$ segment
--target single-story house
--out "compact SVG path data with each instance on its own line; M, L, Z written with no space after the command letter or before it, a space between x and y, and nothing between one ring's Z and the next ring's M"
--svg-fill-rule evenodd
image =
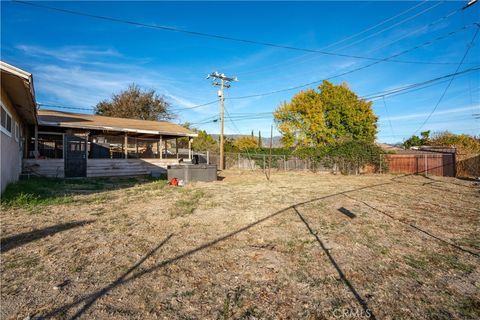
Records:
M167 166L184 160L188 161L192 159L191 141L197 134L177 124L165 121L152 121L120 118L47 110L37 110L32 75L11 65L1 62L1 188L2 193L7 184L18 180L21 173L51 177L91 177L124 176L147 174L158 174L165 171ZM179 146L188 146L188 154L179 152Z
M38 124L34 129L35 134L27 144L27 157L23 165L24 171L51 177L82 177L125 176L158 173L164 171L168 165L179 163L185 155L181 156L178 150L178 140L182 138L188 141L189 150L187 160L192 159L191 140L198 135L177 124L165 121L154 121L108 117L96 115L83 114L39 109L38 114Z
M1 192L3 192L8 184L18 180L22 170L22 160L25 155L25 143L27 139L31 134L31 130L37 123L35 94L32 75L25 71L8 64L0 61L1 79L1 116L0 135L1 161L0 178Z

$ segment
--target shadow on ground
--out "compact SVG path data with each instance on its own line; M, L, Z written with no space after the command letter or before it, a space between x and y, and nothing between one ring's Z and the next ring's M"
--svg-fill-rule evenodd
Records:
M3 253L39 239L53 235L60 232L79 227L89 224L94 222L94 220L88 220L84 221L79 221L66 223L55 225L42 229L10 236L0 239L0 252Z
M281 214L288 213L294 213L303 223L310 234L314 237L334 268L335 268L344 284L352 294L352 300L356 302L369 316L369 318L375 318L373 311L370 309L366 301L355 288L353 283L346 277L341 267L329 252L318 235L316 231L312 229L310 225L303 215L298 210L302 205L342 195L358 201L358 199L348 196L348 194L355 191L366 190L376 187L393 184L397 182L400 177L396 177L389 182L380 183L335 193L315 198L305 201L297 203L270 214L248 225L172 257L166 259L148 268L139 270L138 272L134 273L146 259L158 251L173 235L169 235L154 248L127 271L110 284L91 293L78 298L74 301L47 312L44 317L49 318L64 314L69 311L74 312L70 319L75 319L79 318L87 312L95 303L99 299L118 286L123 285L167 266L180 260L190 256L233 237ZM412 228L418 232L442 243L453 247L458 250L465 252L478 257L478 253L474 252L453 244L449 241L427 232L416 225L406 224L387 213L381 212L396 221L403 224L408 228ZM340 208L342 213L350 217L351 212L344 208ZM365 202L361 202L378 212L378 209ZM428 188L431 186L424 186L423 187Z

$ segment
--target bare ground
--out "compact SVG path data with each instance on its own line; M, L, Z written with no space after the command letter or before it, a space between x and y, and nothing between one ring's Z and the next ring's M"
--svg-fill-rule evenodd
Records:
M183 188L170 187L161 182L147 182L117 190L76 195L72 203L41 206L28 209L2 208L1 299L1 319L43 318L150 319L354 319L368 316L379 319L478 319L480 315L480 188L475 183L451 178L400 177L389 175L340 176L308 173L275 173L269 183L261 173L226 171L224 180L212 183L196 183Z

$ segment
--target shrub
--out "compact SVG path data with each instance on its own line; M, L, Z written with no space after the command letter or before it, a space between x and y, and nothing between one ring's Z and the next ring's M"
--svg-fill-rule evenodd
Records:
M313 169L318 168L320 165L338 170L345 174L354 173L358 173L360 169L368 165L373 166L375 171L378 171L380 164L380 156L384 153L382 149L374 143L366 141L360 141L350 140L348 141L340 142L322 147L318 148L308 147L296 149L294 153L298 158L307 159L311 162ZM387 170L385 163L382 162L382 170Z
M346 142L340 143L329 150L329 154L333 159L334 162L342 166L340 169L343 173L351 173L353 172L358 173L360 169L368 165L374 166L375 171L379 171L381 155L384 153L382 149L374 143L363 141L348 141ZM382 162L382 170L386 169L384 164Z

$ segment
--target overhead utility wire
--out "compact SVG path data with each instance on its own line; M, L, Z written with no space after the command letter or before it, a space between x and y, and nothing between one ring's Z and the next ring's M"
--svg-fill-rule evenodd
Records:
M143 27L173 32L183 33L192 35L212 38L231 41L260 45L298 51L317 53L325 55L351 58L376 61L380 59L369 57L337 53L320 50L277 44L266 42L245 39L200 32L187 30L173 27L150 24L106 16L93 14L55 7L42 4L18 0L13 0L13 2L26 5L47 9L64 13L93 18L102 20L128 24ZM420 64L436 64L433 62L415 61L391 60L389 62L399 63Z
M401 21L391 25L388 27L369 35L337 49L336 50L336 51L345 49L350 47L360 42L364 41L384 32L404 23L413 19L433 9L441 4L446 1L441 1L426 9L416 14ZM459 9L455 11L460 11L463 9L459 8Z
M62 106L54 104L41 103L37 103L37 106L42 107L44 107L58 108L65 109L80 110L93 111L94 109L94 107L86 108L88 107L80 107L66 106Z
M394 135L394 132L390 117L388 109L386 102L385 97L383 97L383 102L386 113L387 118L390 128L391 134Z
M212 101L202 104L189 107L179 108L172 108L171 111L175 111L188 110L197 108L209 105L216 103L220 101L221 100L217 99L213 101Z
M380 49L384 48L393 44L405 38L429 28L437 24L462 11L462 9L457 9L430 23L429 24L422 27L414 30L392 41L382 45L370 50L370 52L379 50Z
M80 110L84 110L93 111L95 107L88 107L90 108L84 107L63 106L60 106L55 104L41 103L37 103L38 106L43 107L41 106L49 107L67 109ZM220 100L216 100L205 103L189 107L179 108L173 108L168 111L175 111L188 110L197 108L213 104L218 102Z
M365 100L371 100L370 96L377 98L381 98L398 95L415 91L428 87L432 86L436 81L443 80L441 83L445 82L445 78L446 79L457 76L480 70L480 66L478 67L471 68L454 73L421 82L405 86L371 94L359 97L358 98ZM230 117L236 120L249 120L266 119L270 118L273 112L252 112L250 113L243 113L231 114ZM205 121L197 124L203 124L218 121L219 118L217 114L213 116L205 119ZM213 120L206 120L212 118L216 118ZM356 101L356 99L351 101Z
M439 84L445 82L446 79L456 76L462 75L480 70L480 65L475 67L469 68L464 70L442 76L417 83L387 90L373 93L365 95L359 98L366 100L372 100L407 93L429 87L433 85ZM50 104L42 103L37 103L37 105L42 106L58 108L65 109L72 109L87 110L92 111L92 108L78 107L62 106ZM183 108L181 109L191 109L211 104L218 101L218 100L204 104L196 106ZM224 100L231 100L232 98L228 97ZM444 81L437 83L436 82L441 80L445 80ZM251 114L260 114L258 113L248 113ZM209 119L209 117L205 119Z
M388 96L414 88L422 87L429 84L442 80L465 74L472 72L478 71L480 70L480 66L476 66L471 68L470 68L459 71L431 79L416 83L384 91L369 94L362 97L366 100L371 100L377 98L383 98L384 96Z
M322 47L322 49L326 49L335 46L365 33L376 28L405 14L415 9L420 6L424 5L428 0L425 0L421 2L412 7L411 7L404 11L391 17L384 20L357 33L349 36L345 38L330 44L324 47Z
M389 46L411 35L419 32L441 22L446 19L462 10L454 10L448 14L427 25L413 31L387 44L380 47L377 47L369 51L375 51L382 48ZM376 25L368 28L359 33L340 40L325 47L320 48L323 50L335 44L343 42L347 39L349 39L357 35L365 33L364 31L370 30L379 25L384 23L380 23ZM261 71L268 70L281 65L286 64L281 62L270 65L270 67L261 67L260 69ZM458 64L455 62L436 62L430 61L432 62L424 62L424 64ZM258 73L258 68L255 70L237 73L238 75L247 74ZM313 59L315 57L309 57L308 59L303 59L302 63L303 62ZM290 60L292 61L300 59L297 57ZM301 57L309 55L313 55L313 53L309 53L311 54L306 54ZM395 17L385 20L384 22L388 21ZM297 62L293 65L301 63ZM400 15L394 16L396 17L403 14L398 14ZM419 63L424 61L418 61ZM410 9L416 8L417 6Z
M288 88L275 90L273 91L255 94L244 96L234 97L229 98L231 99L243 99L257 97L265 96L288 91L299 89L305 87L322 82L326 80L330 80L336 78L356 72L370 67L398 56L411 52L424 46L432 44L434 42L441 40L459 32L475 24L470 24L464 26L461 28L423 43L411 48L402 51L398 53L382 59L380 61L376 61L366 65L361 66L351 70L343 72L339 74L330 76L326 78L318 80Z
M442 93L439 99L432 110L427 117L420 127L415 131L413 135L417 134L429 120L436 110L442 101L455 78L456 77L451 77L449 82ZM459 72L458 71L463 63L468 54L470 50L473 46L476 38L480 30L480 24L477 24L477 29L471 40L467 45L467 48L462 58L457 67L455 72Z

